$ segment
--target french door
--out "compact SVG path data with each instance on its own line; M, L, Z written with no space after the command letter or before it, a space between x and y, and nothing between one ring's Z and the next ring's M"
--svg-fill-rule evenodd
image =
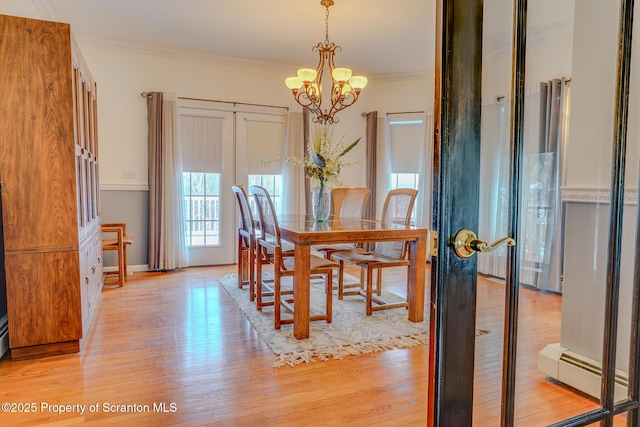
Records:
M230 187L235 184L244 185L247 190L251 184L257 183L268 187L275 200L281 200L278 193L282 187L279 174L280 164L262 164L263 160L274 159L281 156L284 127L283 109L203 100L182 98L179 105L180 129L183 148L183 176L186 212L186 225L190 266L231 264L236 262L237 222L236 202Z
M563 226L558 229L566 242L562 256L563 270L563 316L558 351L565 350L590 370L583 377L598 384L594 400L559 418L544 419L528 425L587 426L640 425L639 408L640 358L640 262L638 194L640 146L640 128L636 123L640 114L640 91L631 64L640 58L639 48L632 48L634 1L576 0L575 5L572 75L572 110L562 192ZM437 0L434 180L432 228L437 232L437 251L432 258L431 299L431 342L428 421L431 426L473 426L474 362L477 298L478 258L486 255L481 252L494 249L477 238L480 199L487 196L480 189L482 73L483 4L493 3L487 0ZM511 245L505 258L504 313L500 410L501 426L525 425L527 420L517 417L525 405L519 405L518 348L520 282L522 243L527 237L521 222L523 190L523 161L524 93L527 64L528 5L526 0L513 1L511 85L510 90L510 180L505 239L493 243ZM580 368L559 356L557 370L576 371ZM575 392L561 382L572 380L562 377L556 385L571 393Z

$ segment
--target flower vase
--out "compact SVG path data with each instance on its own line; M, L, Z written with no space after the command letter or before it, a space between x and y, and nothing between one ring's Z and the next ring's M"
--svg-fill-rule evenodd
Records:
M329 187L325 183L321 182L312 190L312 212L315 220L319 222L325 221L329 218L330 214L331 200L331 192Z

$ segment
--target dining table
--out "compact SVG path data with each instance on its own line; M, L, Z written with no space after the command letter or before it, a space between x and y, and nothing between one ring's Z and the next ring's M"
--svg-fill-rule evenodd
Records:
M427 253L427 243L429 230L427 228L374 220L353 218L343 219L335 216L323 221L317 221L311 216L306 215L286 214L278 218L281 238L294 245L294 293L293 332L295 339L309 339L310 329L310 259L312 245L342 243L363 243L389 241L409 241L409 258L410 262L407 287L408 319L413 322L422 322L424 318L424 302Z

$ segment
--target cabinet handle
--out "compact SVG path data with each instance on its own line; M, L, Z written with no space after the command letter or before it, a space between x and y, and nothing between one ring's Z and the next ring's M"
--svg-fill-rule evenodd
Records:
M89 282L89 277L87 276L85 276L85 281L87 285L88 285L90 281Z
M92 266L92 273L95 273L97 268L97 267L94 263Z
M102 257L98 256L97 259L98 264L102 263L101 262L101 258Z

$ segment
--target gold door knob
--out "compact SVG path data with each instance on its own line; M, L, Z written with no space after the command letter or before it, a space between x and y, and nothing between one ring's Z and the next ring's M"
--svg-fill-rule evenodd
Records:
M509 246L515 246L516 241L509 237L502 238L490 244L484 241L478 239L476 234L472 231L468 229L462 229L456 234L454 242L454 249L457 255L462 258L470 258L476 251L483 252L489 252L496 249L505 243Z

